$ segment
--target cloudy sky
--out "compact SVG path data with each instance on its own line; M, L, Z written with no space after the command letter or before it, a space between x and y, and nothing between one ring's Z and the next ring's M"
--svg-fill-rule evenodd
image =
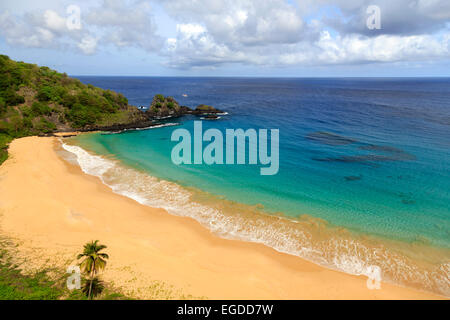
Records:
M0 52L14 59L46 65L72 75L137 75L160 76L275 76L298 77L323 76L450 76L450 0L100 0L68 1L0 0ZM373 5L379 7L380 29L374 27L377 21Z

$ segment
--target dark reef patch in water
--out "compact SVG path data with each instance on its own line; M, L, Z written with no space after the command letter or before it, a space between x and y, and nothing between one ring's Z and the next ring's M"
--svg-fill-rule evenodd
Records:
M360 180L362 179L362 175L358 175L360 176L348 176L344 177L346 181L355 181Z
M375 151L383 154L376 154L372 153L365 155L352 155L336 157L312 158L315 161L332 162L344 162L349 163L395 161L417 160L415 156L401 149L395 147L369 144L358 146L358 149L366 151ZM324 144L336 146L349 144L358 141L351 138L343 137L332 133L324 132L315 132L307 136L308 139L314 140Z
M378 155L373 154L369 154L367 155L345 156L338 157L334 158L326 157L328 158L314 158L312 159L317 161L332 162L343 162L347 163L364 162L372 161L376 162L387 161L396 161L405 160L405 158L392 156Z
M372 145L365 145L363 146L359 146L358 149L370 151L376 151L384 153L388 153L392 155L389 157L395 160L416 160L415 156L401 149L394 147L390 146Z
M358 141L351 138L339 135L334 133L322 131L317 131L306 135L306 138L310 140L316 141L316 142L328 145L337 146L352 144Z
M416 202L413 198L413 193L409 192L405 193L403 192L399 192L401 193L397 193L398 197L402 198L401 199L401 202L406 205L411 205L416 203Z
M375 145L369 144L371 145L365 145L357 147L362 150L373 151L377 151L389 153L407 153L403 150L395 147L389 146L385 146Z

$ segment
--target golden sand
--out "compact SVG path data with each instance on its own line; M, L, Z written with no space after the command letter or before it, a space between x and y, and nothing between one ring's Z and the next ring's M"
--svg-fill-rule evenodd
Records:
M57 137L64 138L78 135L82 133L83 132L76 131L73 131L69 132L59 132L52 134Z
M12 141L9 149L10 157L0 168L0 229L2 234L19 244L18 250L27 260L24 267L31 268L54 265L65 268L75 261L75 257L87 241L99 239L101 243L106 244L110 258L106 269L102 276L107 281L122 288L126 293L139 298L180 298L203 297L213 299L431 299L437 296L411 289L383 283L380 290L369 290L366 285L366 277L349 275L321 267L297 257L281 253L263 245L219 238L190 218L172 216L164 210L144 206L126 197L115 194L97 178L83 174L79 167L66 162L55 152L61 145L56 137L28 137Z

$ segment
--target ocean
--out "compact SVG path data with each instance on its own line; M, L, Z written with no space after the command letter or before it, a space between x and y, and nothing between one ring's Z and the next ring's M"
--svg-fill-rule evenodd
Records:
M218 236L262 243L281 251L307 259L323 266L353 274L367 274L372 266L379 267L384 281L450 296L450 78L444 78L225 78L115 77L77 77L84 83L124 93L130 104L148 106L155 94L171 95L182 105L194 107L200 104L211 105L228 113L213 121L202 120L203 130L214 127L225 133L225 129L279 129L279 171L275 176L260 175L260 165L174 165L171 160L171 150L177 143L170 140L173 129L184 128L192 132L195 116L164 120L161 127L120 133L93 133L68 139L64 148L76 154L79 163L85 172L98 176L115 191L147 205L165 208L172 214L193 217Z

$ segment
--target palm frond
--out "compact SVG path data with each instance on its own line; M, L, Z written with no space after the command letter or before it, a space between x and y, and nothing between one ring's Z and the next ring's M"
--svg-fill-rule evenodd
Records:
M105 245L98 245L100 246L96 246L97 251L96 249L97 253L98 252L102 250L107 248L107 246Z
M99 240L93 241L86 243L83 248L83 252L77 256L77 259L85 259L79 264L82 271L88 274L94 274L94 275L98 273L98 271L103 270L106 266L106 260L104 259L109 259L109 255L105 253L98 252L108 247L105 245L99 244Z

